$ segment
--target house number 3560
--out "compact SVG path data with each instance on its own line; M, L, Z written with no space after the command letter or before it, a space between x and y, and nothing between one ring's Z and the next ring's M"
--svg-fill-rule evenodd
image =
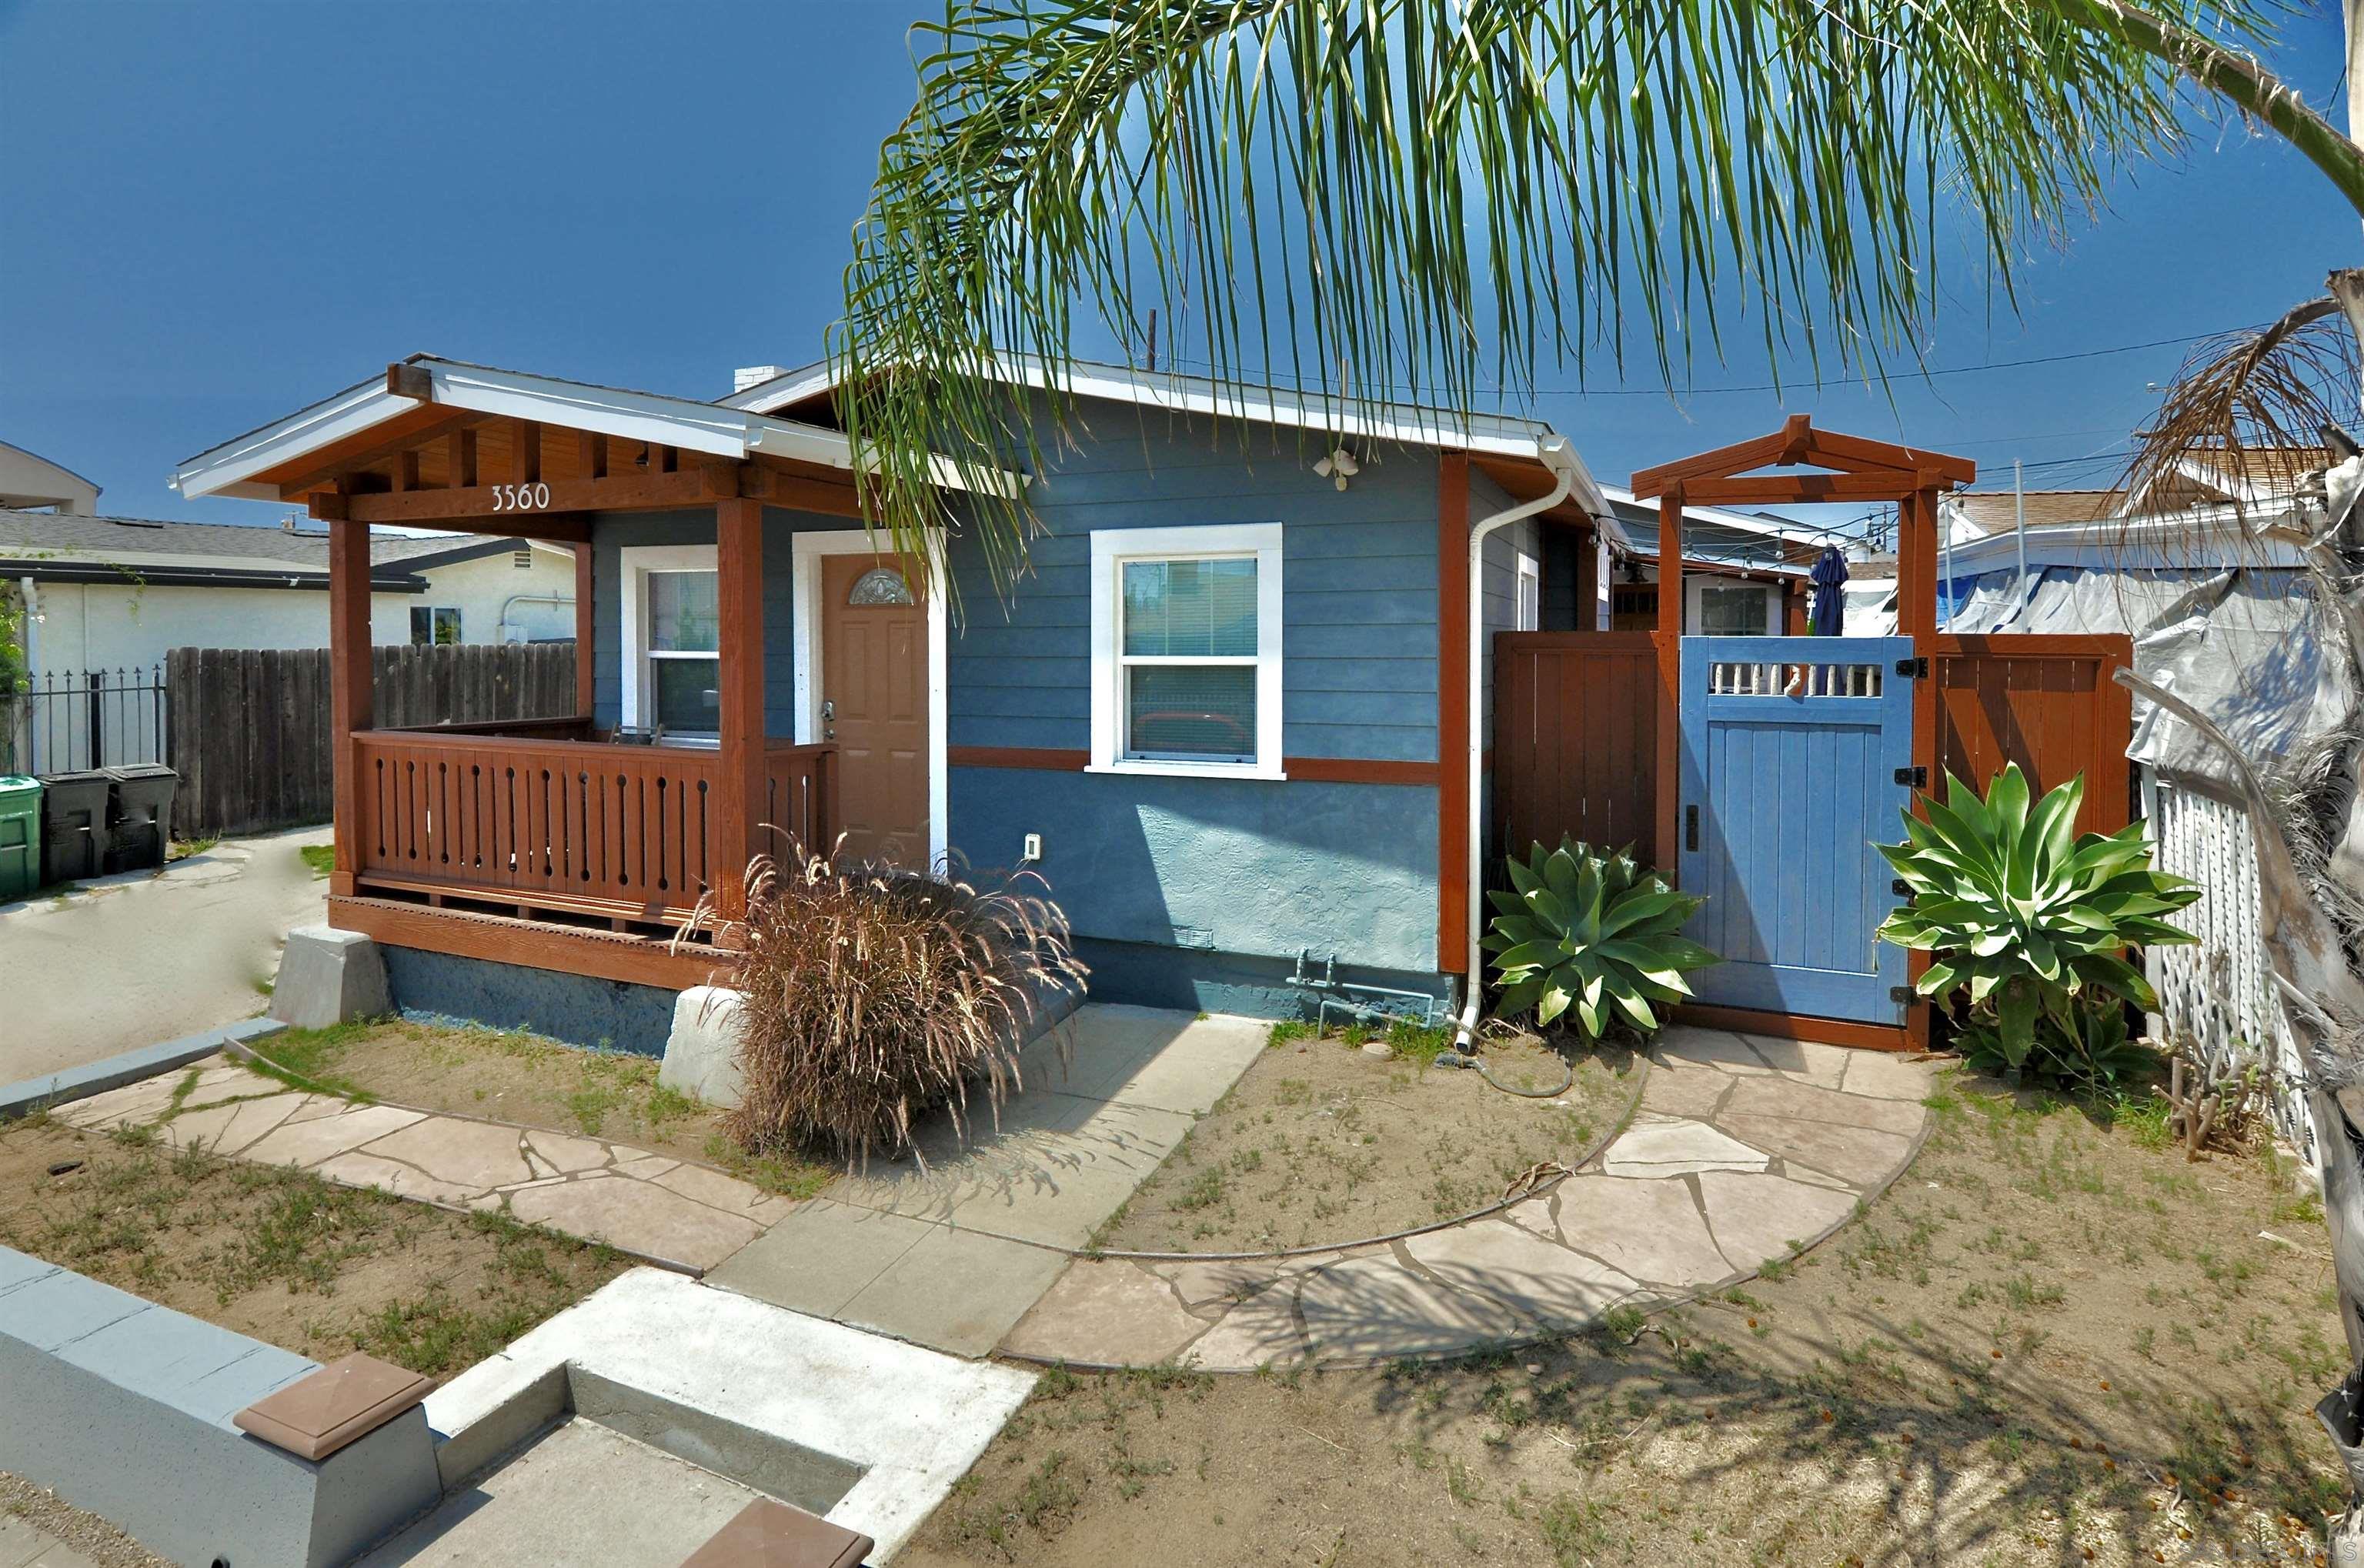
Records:
M496 512L548 508L551 501L550 487L544 483L513 484L504 484L493 486Z

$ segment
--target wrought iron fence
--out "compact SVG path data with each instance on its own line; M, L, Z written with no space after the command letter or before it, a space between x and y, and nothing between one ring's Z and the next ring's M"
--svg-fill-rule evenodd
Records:
M47 672L31 678L25 691L0 695L0 773L49 773L165 760L167 706L164 668L157 666Z

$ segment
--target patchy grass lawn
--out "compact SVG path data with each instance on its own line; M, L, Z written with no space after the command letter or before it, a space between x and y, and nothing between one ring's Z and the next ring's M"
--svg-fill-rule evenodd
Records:
M1935 1098L1935 1129L1921 1157L1868 1214L1820 1248L1725 1296L1650 1318L1617 1313L1587 1336L1511 1353L1377 1371L1212 1378L1202 1374L1050 1375L899 1561L914 1565L1019 1562L1032 1568L1173 1559L1176 1542L1194 1564L1946 1565L2314 1562L2321 1511L2337 1506L2342 1485L2310 1406L2345 1371L2321 1210L2270 1157L2187 1163L2168 1149L2157 1114L1977 1089L1957 1077Z
M1400 1025L1385 1036L1358 1029L1318 1038L1301 1023L1275 1025L1272 1044L1094 1240L1103 1249L1161 1251L1240 1251L1275 1250L1362 1239L1464 1215L1496 1199L1519 1173L1546 1161L1574 1164L1626 1119L1640 1083L1632 1051L1611 1047L1560 1054L1531 1036L1489 1041L1482 1056L1494 1077L1521 1089L1549 1090L1574 1066L1574 1082L1555 1099L1529 1099L1500 1092L1474 1072L1433 1066L1450 1034ZM1363 1051L1373 1040L1391 1047L1385 1058Z
M532 1034L390 1019L284 1032L256 1042L257 1053L288 1070L288 1078L351 1097L593 1136L720 1168L768 1190L801 1198L817 1193L839 1173L837 1164L777 1156L750 1158L719 1130L720 1111L657 1083L658 1062L649 1057L578 1048Z
M93 1133L37 1117L0 1130L0 1242L166 1306L323 1362L360 1350L440 1379L465 1369L630 1265L610 1251L490 1214L463 1216L368 1191L334 1185L305 1173L168 1150L147 1130Z
M325 879L333 874L335 852L333 844L299 845L298 854L316 880Z

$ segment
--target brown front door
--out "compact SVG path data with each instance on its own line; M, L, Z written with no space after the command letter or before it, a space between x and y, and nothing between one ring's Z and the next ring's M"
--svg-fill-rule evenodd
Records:
M893 557L853 554L821 556L820 694L823 701L821 733L839 745L837 801L847 856L923 871L930 862L927 616L920 580Z

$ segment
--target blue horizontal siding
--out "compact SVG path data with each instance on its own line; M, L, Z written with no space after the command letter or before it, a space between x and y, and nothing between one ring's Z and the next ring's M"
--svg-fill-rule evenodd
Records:
M1029 496L1045 532L1030 545L1031 571L1003 600L995 593L976 544L955 540L951 555L967 624L956 632L948 664L953 744L1044 744L1073 751L1089 745L1089 536L1094 529L1276 522L1283 524L1284 748L1290 755L1434 761L1436 454L1425 449L1385 449L1343 493L1310 470L1326 443L1266 429L1216 425L1096 402L1083 407L1085 432L1075 445L1046 449L1046 471ZM1049 741L1014 740L1017 726ZM999 693L980 706L970 693Z

